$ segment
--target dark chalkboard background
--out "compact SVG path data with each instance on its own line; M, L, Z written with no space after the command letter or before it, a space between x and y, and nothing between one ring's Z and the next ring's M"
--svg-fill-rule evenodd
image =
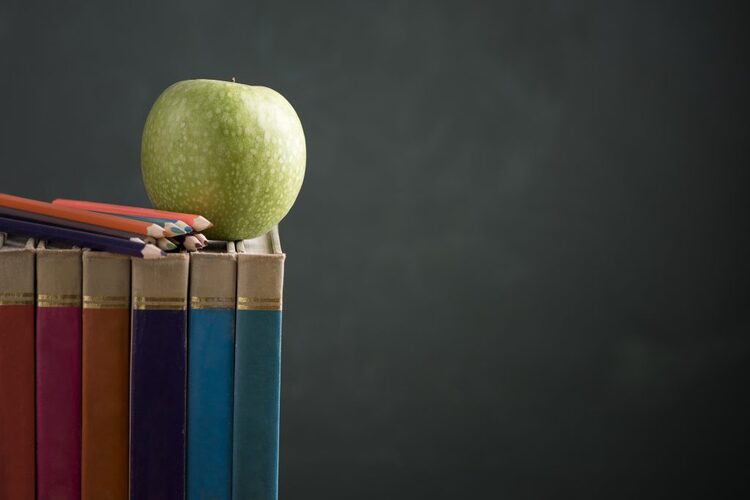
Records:
M739 383L750 358L748 307L740 292L748 286L747 218L748 54L741 49L747 24L736 7L724 2L507 2L307 1L25 2L4 0L0 5L0 191L48 199L58 196L147 204L139 169L140 133L150 105L169 83L203 76L271 86L286 96L301 115L308 142L308 172L299 200L281 227L287 263L282 413L281 492L284 499L487 498L647 498L689 493L713 494L744 481L747 427L746 388Z

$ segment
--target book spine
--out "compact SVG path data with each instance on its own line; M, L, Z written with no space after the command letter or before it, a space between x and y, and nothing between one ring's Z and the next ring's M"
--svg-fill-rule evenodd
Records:
M175 254L156 260L132 259L132 301L130 432L130 497L142 500L179 500L185 498L185 431L186 409L186 340L188 265L188 254Z
M39 249L37 253L36 373L37 437L37 488L38 498L80 498L81 418L81 251L76 249L62 250Z
M188 422L187 499L206 499L227 500L231 499L232 423L232 413L234 366L234 334L236 279L236 257L231 254L193 254L191 258L189 330L188 336Z
M34 292L34 254L32 249L9 249L0 251L0 499L35 499L35 397Z
M82 498L104 498L112 500L128 500L128 434L130 326L130 258L110 253L88 251L83 254L82 373L82 456L81 480Z
M238 279L236 332L234 426L233 473L233 499L270 499L278 498L278 470L280 391L282 295L284 255L252 255L238 254Z

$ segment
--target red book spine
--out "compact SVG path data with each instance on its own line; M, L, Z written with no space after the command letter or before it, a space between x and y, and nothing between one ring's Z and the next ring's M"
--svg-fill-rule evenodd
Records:
M0 498L17 499L27 498L32 500L35 496L34 419L34 310L32 297L32 305L0 305Z
M37 487L39 499L80 499L81 436L81 256L78 250L40 250L37 255L36 395L37 409Z
M35 499L35 425L34 372L34 257L33 247L0 249L0 499Z

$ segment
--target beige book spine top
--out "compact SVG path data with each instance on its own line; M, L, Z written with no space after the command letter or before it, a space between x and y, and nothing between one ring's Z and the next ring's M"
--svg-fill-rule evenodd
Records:
M189 258L187 252L186 253L172 254L156 259L148 259L132 258L132 308L140 310L166 309L173 310L185 310L187 305Z
M83 309L128 309L130 304L130 291L131 263L130 258L122 255L105 252L91 251L84 251L83 256Z
M37 273L37 307L77 307L81 305L81 289L82 267L81 250L77 248L55 249L47 247L43 241L37 247L36 257Z
M266 234L257 238L240 242L238 248L237 310L282 310L283 302L283 286L285 254L282 253L279 241L278 230L275 228Z
M235 253L212 253L196 252L190 256L190 300L192 309L234 309L236 301L237 263Z
M3 237L0 247L0 305L34 305L34 268L35 260L33 240L27 240L24 246L9 246L10 241Z

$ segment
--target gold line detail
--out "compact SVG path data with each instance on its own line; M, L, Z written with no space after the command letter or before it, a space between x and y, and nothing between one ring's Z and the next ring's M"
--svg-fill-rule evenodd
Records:
M0 298L29 298L33 299L34 297L34 293L32 292L0 292Z
M60 301L71 300L80 301L82 297L78 294L38 294L36 298L40 301Z
M84 302L83 307L85 309L128 309L130 305L128 301L124 301L120 302L102 302L98 303L94 302Z
M83 309L128 309L130 304L128 296L93 296L87 295L83 297Z
M277 310L282 310L282 298L250 297L238 297L237 302L238 302L237 309L245 311L252 310L268 310L272 311Z
M186 297L137 297L133 297L132 308L135 310L187 310L187 302Z
M148 297L134 296L133 301L137 303L144 302L182 302L182 303L186 302L186 297Z
M281 304L272 306L256 305L245 305L241 304L237 306L237 310L246 311L265 311L263 310L272 311L282 311Z
M280 304L282 299L278 298L272 298L250 297L240 297L237 299L238 303L267 303Z
M7 300L0 299L0 306L7 306L30 305L34 306L34 301L33 299L29 300L27 299L9 300L11 299Z
M190 304L192 309L233 309L235 306L235 299L232 297L191 297Z
M42 308L53 307L80 307L80 302L75 302L53 301L38 301L36 306Z
M183 302L183 304L177 305L157 304L153 305L147 304L134 304L133 307L134 310L176 310L180 311L182 310L186 310L186 306Z
M128 302L130 297L128 296L101 296L83 295L83 302L107 302L124 301Z

